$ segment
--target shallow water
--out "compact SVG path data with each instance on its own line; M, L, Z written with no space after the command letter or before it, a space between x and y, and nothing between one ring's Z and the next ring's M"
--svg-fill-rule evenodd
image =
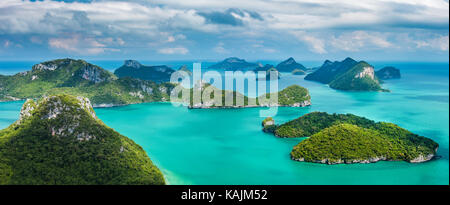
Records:
M280 90L292 84L298 84L310 89L313 106L306 108L279 108L278 113L274 118L277 123L282 123L312 111L320 111L357 114L378 121L393 122L415 133L431 138L440 144L439 152L440 159L418 164L412 164L405 162L380 162L371 164L327 165L292 161L289 157L290 150L302 139L282 139L261 132L261 122L263 118L259 116L259 111L266 108L189 110L184 107L175 107L168 103L150 103L111 108L96 109L97 114L106 124L122 134L131 138L145 149L153 161L163 172L169 184L449 184L449 92L448 63L388 63L402 70L402 79L386 81L383 87L390 89L391 93L367 92L344 92L334 90L323 84L303 80L303 76L295 76L285 73L279 83ZM0 103L0 128L6 127L17 119L22 102ZM374 63L377 68L387 63Z

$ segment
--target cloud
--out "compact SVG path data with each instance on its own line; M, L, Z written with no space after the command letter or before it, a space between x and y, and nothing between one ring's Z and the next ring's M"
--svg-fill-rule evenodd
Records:
M115 43L115 40L110 38L102 39L100 40L104 42L91 38L83 38L77 35L73 36L64 38L51 38L48 40L48 44L51 48L71 53L75 53L85 55L91 55L101 54L107 51L115 51L113 52L119 51L119 49L113 48L108 47L105 43L111 43L109 44Z
M448 36L443 36L435 38L433 38L425 40L416 41L416 47L419 48L429 48L437 50L446 51L450 50L449 49L449 36L447 35Z
M306 44L312 52L320 54L328 53L327 52L325 49L325 44L324 40L321 39L307 34L306 32L302 31L295 31L297 32L292 32L297 38L298 39Z
M188 53L190 51L186 48L182 47L175 47L171 48L163 48L158 50L158 53L165 54L170 54L168 55L175 54L180 54L184 55Z
M219 42L213 49L216 53L222 54L226 54L231 52L224 47L225 44L223 42Z
M39 1L1 0L0 5L0 44L5 38L18 43L25 48L32 48L44 53L43 48L53 51L71 52L86 55L108 55L115 50L127 55L162 53L183 55L193 50L200 57L212 57L218 53L237 52L236 55L250 53L256 56L275 52L281 55L293 55L289 52L332 55L342 51L353 52L392 50L402 48L427 52L436 50L448 51L448 46L444 45L448 37L449 19L449 2L444 0L379 0L348 0L344 1L312 0L199 0L193 1L171 0L158 0L148 1L140 0L58 1ZM251 48L255 41L263 41L272 48ZM302 43L293 46L289 43L295 40ZM76 46L72 47L65 46L76 42ZM400 36L411 36L411 40ZM219 46L218 42L227 42Z
M390 42L386 40L386 36L380 33L376 32L356 31L348 33L344 33L338 36L337 37L333 35L330 42L333 47L339 50L350 51L358 51L362 49L387 48L394 46Z

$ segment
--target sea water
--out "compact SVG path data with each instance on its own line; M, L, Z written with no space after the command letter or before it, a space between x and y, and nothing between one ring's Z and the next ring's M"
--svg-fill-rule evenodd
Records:
M263 118L259 116L259 111L266 108L222 109L190 109L174 106L170 103L149 103L110 108L95 109L100 119L115 130L132 139L144 148L152 160L163 172L169 184L445 184L449 183L449 63L412 63L376 62L373 65L378 69L386 65L391 65L401 69L402 79L386 80L383 86L392 92L347 92L334 90L323 84L303 80L304 76L299 76L283 73L278 85L280 90L294 83L309 88L312 99L312 106L303 108L280 107L274 119L278 125L313 111L321 111L333 113L350 113L378 121L392 122L417 134L428 137L439 143L438 159L423 163L415 164L404 162L380 162L369 164L353 164L327 165L294 161L290 159L289 153L302 139L283 139L262 132L261 122ZM23 102L0 102L0 128L5 128L17 119ZM0 62L0 74L12 71L2 69Z

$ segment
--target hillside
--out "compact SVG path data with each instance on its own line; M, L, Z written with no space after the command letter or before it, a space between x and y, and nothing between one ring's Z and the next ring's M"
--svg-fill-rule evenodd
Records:
M160 66L146 66L141 64L137 61L133 60L126 60L122 66L115 70L114 74L120 78L129 77L137 79L154 81L155 82L169 82L170 80L171 74L176 71L164 65Z
M115 75L106 70L82 60L66 59L59 59L38 64L33 66L31 71L19 73L12 76L0 76L0 100L4 101L17 100L29 98L39 98L46 95L65 94L88 97L95 106L107 106L156 101L165 101L169 99L169 93L174 85L167 83L162 83L158 84L154 82L129 78L122 78L118 79Z
M274 94L269 93L262 95L256 98L250 98L238 92L234 91L225 90L221 90L209 84L204 83L201 87L201 95L203 96L209 94L205 92L209 92L212 100L208 100L202 97L200 101L193 102L194 89L200 90L198 83L194 88L188 89L190 93L191 99L181 99L179 100L185 103L188 103L189 108L198 108L202 109L209 108L232 108L255 107L281 106L292 107L303 107L311 105L311 98L307 89L297 85L293 85L286 88L276 93L278 97L277 99L270 99L269 96ZM214 98L214 93L216 92L221 93L221 96L217 98ZM243 102L243 105L238 103Z
M421 162L431 160L435 155L438 144L432 140L412 133L392 123L380 122L376 122L365 118L350 114L329 114L322 112L312 112L294 120L288 122L281 125L277 125L273 122L267 125L263 123L265 132L270 132L279 137L310 137L300 142L292 151L291 154L292 159L299 161L303 161L332 164L343 163L367 163L382 160L417 162Z
M374 68L366 62L362 61L357 64L347 71L336 76L334 80L329 83L329 87L340 90L359 91L378 91L383 90L380 85L380 82L374 72Z
M382 89L380 84L381 82L375 74L374 68L369 64L363 61L358 62L350 58L347 58L341 62L337 61L333 62L327 60L323 64L319 69L312 73L308 74L304 79L307 80L317 81L325 84L329 84L330 87L334 89L349 91L387 91L389 90Z
M327 60L323 63L321 67L314 72L309 74L305 77L305 80L317 81L322 83L327 84L334 80L338 75L344 73L350 69L358 63L358 62L354 60L351 58L347 58L342 61L338 61L332 62L328 60Z
M69 184L67 185L86 184L96 185L101 184L165 184L162 173L151 161L141 147L128 138L107 127L101 120L97 118L88 99L81 97L75 97L67 95L57 95L43 98L38 102L27 100L24 104L20 114L20 119L7 128L0 131L0 184L28 184L41 185L45 184L54 185Z

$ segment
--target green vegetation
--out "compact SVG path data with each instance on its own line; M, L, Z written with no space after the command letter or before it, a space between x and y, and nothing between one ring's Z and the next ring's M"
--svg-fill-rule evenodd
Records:
M363 61L356 65L346 72L339 75L332 81L329 84L331 88L342 90L363 91L378 91L383 90L380 85L378 78L375 76L374 71L372 66L367 63Z
M306 72L304 70L298 69L294 69L292 72L293 75L306 75Z
M119 79L113 74L97 66L88 63L82 60L63 59L50 61L34 65L31 71L21 73L11 76L0 76L0 100L6 101L10 100L32 98L36 99L45 96L57 94L67 94L88 97L94 105L107 104L123 105L127 104L156 101L165 101L169 99L169 92L175 86L170 83L164 83L158 84L150 81L128 78L123 78Z
M88 99L66 95L59 95L44 98L37 103L29 99L23 106L20 119L9 127L0 131L0 184L52 184L56 185L65 184L164 184L164 177L157 167L153 165L143 149L127 137L121 135L105 125L96 117Z
M291 121L267 130L280 137L310 137L297 144L291 153L293 159L301 161L316 162L332 164L339 163L370 162L381 160L401 160L417 162L426 161L430 159L435 153L439 145L432 140L412 133L392 123L376 122L365 118L350 114L329 114L322 112L313 112Z
M263 129L263 131L269 133L273 133L277 126L276 127L275 122L272 117L268 117L264 119L262 123Z
M311 80L316 81L327 84L334 89L350 91L387 91L389 90L382 89L380 85L380 81L375 74L373 67L367 63L363 61L358 62L350 58L346 58L344 61L340 62L336 61L337 62L325 61L324 63L318 70L313 73L309 74L305 77L305 80Z
M189 99L182 95L182 91L178 93L179 100L180 102L189 104L189 108L207 108L230 107L238 107L239 102L244 102L243 107L260 106L290 106L301 107L310 105L310 100L311 98L307 89L302 87L298 85L293 85L286 88L279 92L275 93L270 93L262 95L256 98L250 98L240 93L235 91L221 90L209 84L203 83L201 88L201 92L200 92L203 97L196 99L201 99L201 102L193 102L193 96L195 95L194 91L199 89L198 84L193 88L184 91L190 92L190 99ZM217 99L214 98L214 93L216 92L221 93L221 96ZM279 97L276 99L269 97L276 94ZM210 99L205 98L208 94L210 92ZM233 99L227 103L225 102L229 99ZM176 101L175 98L171 100ZM181 99L184 97L186 99Z

